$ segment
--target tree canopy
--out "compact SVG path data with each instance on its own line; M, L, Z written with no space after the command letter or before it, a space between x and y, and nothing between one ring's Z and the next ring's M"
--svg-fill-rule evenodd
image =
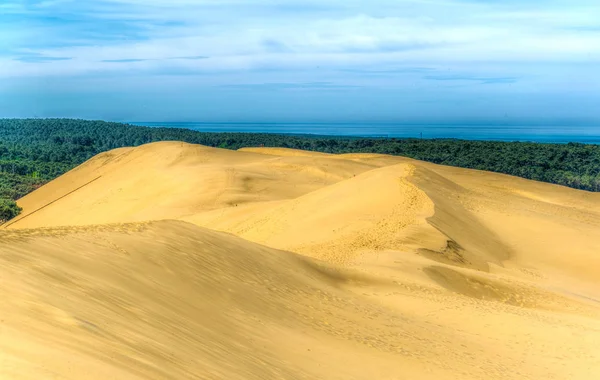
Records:
M13 200L0 198L0 225L11 219L17 216L22 210Z

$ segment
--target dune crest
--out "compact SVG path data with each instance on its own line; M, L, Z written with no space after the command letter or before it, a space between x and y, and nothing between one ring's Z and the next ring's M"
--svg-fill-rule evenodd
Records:
M56 376L64 378L247 379L373 379L417 378L422 379L587 379L600 377L600 254L600 195L486 172L441 166L400 157L369 154L329 155L275 148L254 148L232 151L168 141L103 153L20 200L23 214L0 228L1 327L0 332L0 378L35 379Z

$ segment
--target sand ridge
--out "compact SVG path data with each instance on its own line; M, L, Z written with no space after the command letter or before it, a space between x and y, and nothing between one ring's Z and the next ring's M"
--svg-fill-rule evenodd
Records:
M600 195L498 174L441 166L399 157L368 154L331 155L275 148L255 148L232 151L168 141L103 153L19 201L24 210L20 218L0 228L1 319L0 378L59 378L252 379L284 378L371 379L588 379L600 377L600 285L596 271L600 264Z

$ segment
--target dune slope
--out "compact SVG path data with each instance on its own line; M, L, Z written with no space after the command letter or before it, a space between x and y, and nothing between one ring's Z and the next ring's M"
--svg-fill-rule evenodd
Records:
M519 305L480 302L445 293L431 286L410 286L385 277L335 268L295 254L272 249L181 222L165 221L148 223L1 232L0 261L3 282L2 337L0 344L1 376L12 379L67 378L144 378L167 379L198 378L207 379L322 378L341 379L364 378L452 378L460 373L460 378L581 378L599 373L595 364L599 323L590 317L529 310ZM439 265L436 274L450 283L472 288L474 280ZM517 286L486 290L519 294ZM561 339L561 347L551 346L555 339ZM528 297L550 296L541 291ZM593 314L593 309L580 305L582 310ZM443 311L437 303L444 298Z
M456 379L588 379L600 377L600 233L600 195L491 173L441 166L398 157L369 154L324 155L287 149L255 148L234 152L170 141L103 153L19 201L25 212L0 228L0 321L0 378L199 378Z
M133 148L124 148L100 154L85 163L20 200L19 204L24 208L23 214L10 223L12 228L30 228L63 225L83 225L122 222L132 222L181 217L204 211L250 203L273 201L293 198L373 168L372 165L340 160L333 161L315 157L289 157L285 159L261 154L238 152L176 142L160 142Z

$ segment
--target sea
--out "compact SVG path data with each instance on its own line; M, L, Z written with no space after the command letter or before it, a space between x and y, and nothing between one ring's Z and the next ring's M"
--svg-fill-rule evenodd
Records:
M409 138L422 138L426 139L443 138L496 141L522 141L546 143L567 143L572 142L592 144L600 144L600 126L523 126L513 125L509 126L497 125L417 125L390 123L221 123L199 122L128 122L134 125L154 127L183 128L205 132L235 132L268 133L299 135L339 136L366 137Z

